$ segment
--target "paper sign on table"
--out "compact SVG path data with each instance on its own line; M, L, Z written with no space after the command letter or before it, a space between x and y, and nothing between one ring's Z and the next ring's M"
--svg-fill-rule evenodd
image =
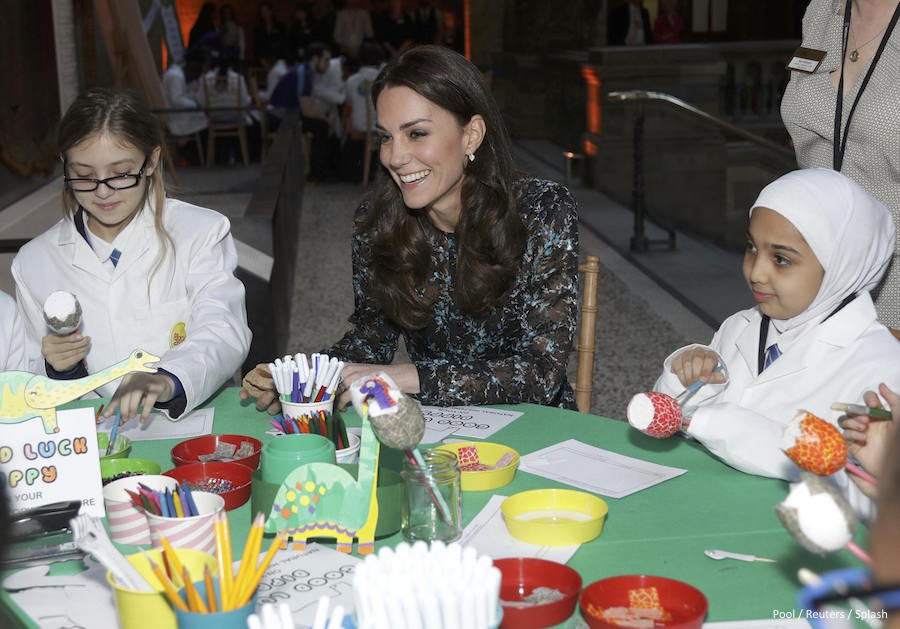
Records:
M485 554L494 559L517 557L528 557L546 559L565 564L575 553L580 546L538 546L519 541L510 535L504 522L501 507L507 496L493 495L487 504L465 528L459 543L464 546L472 546L481 554Z
M621 498L683 474L686 470L657 464L625 456L589 445L574 439L570 439L520 457L519 470L564 483L594 493L614 498Z
M431 427L436 430L446 427L454 429L454 436L485 439L506 426L523 414L522 412L501 410L475 406L459 406L451 407L421 406L426 424L426 431Z
M57 411L58 432L50 434L45 433L41 417L37 416L19 423L0 426L0 482L4 482L10 494L10 505L13 513L43 505L61 501L80 500L89 515L105 517L99 462L99 453L93 409L87 408Z
M257 593L257 612L264 603L278 604L284 601L289 607L296 626L313 625L319 598L327 595L330 599L330 609L341 604L346 614L350 615L355 607L352 592L352 580L355 567L362 561L358 558L315 543L310 543L305 551L279 550L261 581Z
M119 434L127 436L133 441L164 439L184 439L211 434L214 420L214 408L204 408L195 410L174 422L162 413L152 413L145 422L141 422L136 419L122 423L119 429ZM108 431L112 426L115 417L111 417L98 425L98 429Z

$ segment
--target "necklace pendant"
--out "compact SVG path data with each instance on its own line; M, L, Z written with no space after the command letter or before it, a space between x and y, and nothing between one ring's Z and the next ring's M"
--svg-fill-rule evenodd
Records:
M851 62L855 62L857 61L859 57L858 50L853 50L849 53L848 57Z

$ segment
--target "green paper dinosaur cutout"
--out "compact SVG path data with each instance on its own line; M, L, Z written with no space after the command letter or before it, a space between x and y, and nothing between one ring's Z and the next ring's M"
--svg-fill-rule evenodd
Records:
M45 433L52 434L59 431L57 423L56 406L72 401L89 392L128 373L135 372L156 373L157 369L147 364L159 362L159 357L139 349L132 352L129 357L94 374L74 380L57 380L27 372L12 371L0 373L0 425L21 423L35 417L41 417Z

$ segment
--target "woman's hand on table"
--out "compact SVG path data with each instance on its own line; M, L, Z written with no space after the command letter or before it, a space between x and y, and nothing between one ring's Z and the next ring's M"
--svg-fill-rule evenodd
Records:
M338 409L344 410L351 401L350 392L348 386L355 381L363 377L373 375L383 371L392 379L393 379L404 393L419 393L420 387L418 372L415 366L411 363L384 365L374 364L348 363L343 367L342 378L342 388L337 401Z
M274 416L282 410L273 379L267 365L262 362L244 376L240 393L240 398L245 401L255 399L257 411L265 411Z
M888 402L894 419L892 421L874 420L867 415L848 414L839 418L838 422L842 429L849 451L865 470L877 478L880 474L889 445L900 418L900 397L883 383L879 387L880 394ZM851 478L866 495L873 498L877 497L877 487L853 474ZM863 395L866 406L873 408L883 408L879 395L872 391L868 391Z
M46 335L42 339L41 349L43 357L52 368L58 372L65 372L70 370L86 357L91 341L90 337L83 336L78 330L70 334L62 336L53 334Z
M130 373L125 375L116 391L112 397L103 414L105 418L112 416L118 407L123 422L136 417L140 408L140 420L144 421L148 418L157 402L165 402L170 401L174 393L175 385L171 378L164 374Z
M701 347L696 347L677 354L671 361L671 371L677 376L684 387L688 387L699 379L705 383L720 384L726 381L724 371L715 371L720 361L719 355L714 351Z

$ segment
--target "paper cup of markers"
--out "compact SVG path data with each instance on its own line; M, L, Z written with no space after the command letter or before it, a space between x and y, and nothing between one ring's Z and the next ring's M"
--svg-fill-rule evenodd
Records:
M316 422L320 423L326 420L333 412L334 398L320 402L308 403L296 403L283 400L281 403L283 416L287 419L294 423L287 430L295 429L295 423L301 431L305 429L309 430L313 430L312 422Z
M176 517L162 516L147 511L146 515L150 531L151 542L155 548L161 546L161 539L165 537L173 547L190 548L207 552L212 552L215 548L214 524L217 513L224 512L225 502L220 495L203 492L192 492L193 500L199 515Z
M250 496L252 470L248 467L235 462L207 462L182 465L163 473L188 486L192 492L204 492L220 495L224 501L226 510L231 510L239 507L248 501Z
M331 358L323 354L312 354L308 361L305 354L297 354L293 356L287 355L282 359L278 358L273 362L267 364L283 407L286 404L316 404L326 402L332 402L327 406L318 407L309 412L317 412L325 409L329 414L333 405L334 393L341 376L344 363L336 358ZM296 414L290 416L296 418Z
M171 490L177 487L177 481L167 476L145 474L145 475L122 478L112 482L103 487L103 494L110 534L113 541L121 544L134 545L141 545L151 543L150 531L144 511L135 507L128 492L138 492L139 483L149 488L158 491Z

